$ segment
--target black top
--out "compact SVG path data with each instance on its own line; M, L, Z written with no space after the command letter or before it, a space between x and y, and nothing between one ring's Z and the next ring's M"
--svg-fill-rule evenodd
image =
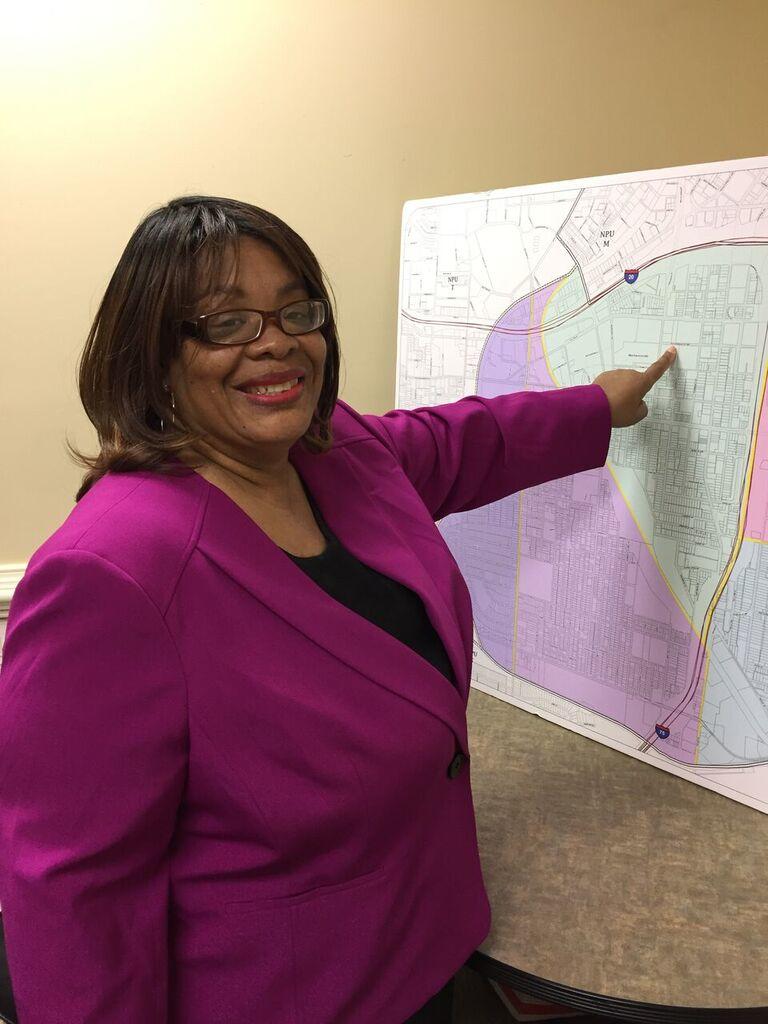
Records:
M327 541L327 548L317 556L302 557L285 552L298 566L332 597L400 640L440 671L456 686L455 675L441 639L430 621L421 597L409 588L363 563L344 547L328 526L303 480L301 481L317 522Z

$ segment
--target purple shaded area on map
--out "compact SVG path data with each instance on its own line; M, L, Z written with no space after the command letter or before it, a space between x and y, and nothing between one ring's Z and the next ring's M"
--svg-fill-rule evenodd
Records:
M487 506L443 519L439 526L470 588L476 629L483 649L502 667L531 682L624 725L642 737L652 737L656 748L683 763L694 763L697 744L701 687L688 687L701 670L697 665L698 641L664 580L607 468L601 468L540 485ZM556 282L515 303L497 323L489 337L480 362L477 393L487 398L522 390L546 390L554 387L543 353L540 326ZM655 737L656 723L669 724L669 740Z

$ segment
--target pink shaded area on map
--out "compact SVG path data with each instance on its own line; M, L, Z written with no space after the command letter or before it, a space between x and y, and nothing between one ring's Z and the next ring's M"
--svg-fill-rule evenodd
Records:
M464 575L471 590L477 631L484 649L499 664L530 681L630 728L678 761L693 763L696 752L701 686L689 686L695 672L698 641L664 580L607 468L601 468L535 487L487 507L449 518L443 531L460 565L466 544ZM556 284L549 285L511 306L491 332L480 361L477 393L487 398L524 389L539 391L555 387L545 361L539 327ZM477 570L476 546L462 536L493 536L493 573ZM670 739L661 741L655 734L656 722L670 725ZM517 573L517 632L512 665L515 579ZM518 558L518 509L522 506L521 554Z
M764 394L758 427L755 455L748 499L744 537L754 540L768 541L768 388Z

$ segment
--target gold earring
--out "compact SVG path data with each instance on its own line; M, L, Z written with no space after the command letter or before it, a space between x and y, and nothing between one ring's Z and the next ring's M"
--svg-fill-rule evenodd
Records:
M175 423L175 419L173 413L175 410L175 403L174 398L171 392L172 423ZM165 430L163 418L161 416L160 421L160 427L162 433ZM162 386L164 391L170 392L170 389L167 383L164 382Z

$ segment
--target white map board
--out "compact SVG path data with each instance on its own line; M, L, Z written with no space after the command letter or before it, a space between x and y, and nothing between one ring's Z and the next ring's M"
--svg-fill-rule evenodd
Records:
M469 586L475 619L472 686L768 814L768 410L765 405L768 311L768 158L754 158L411 201L402 210L396 406L404 409L453 401L469 394L492 395L589 383L603 370L622 367L644 370L671 342L677 346L677 362L648 395L649 416L635 427L613 430L606 467L532 488L480 509L447 517L438 524Z

